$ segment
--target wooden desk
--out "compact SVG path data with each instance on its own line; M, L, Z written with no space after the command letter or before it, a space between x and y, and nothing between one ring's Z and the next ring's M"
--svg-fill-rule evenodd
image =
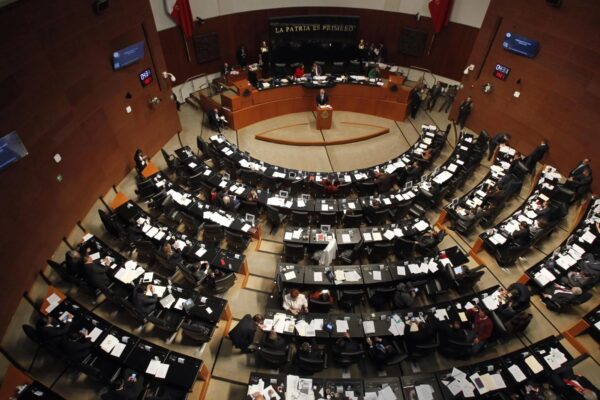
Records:
M232 129L239 129L263 120L291 113L314 111L315 98L320 88L304 88L301 84L263 90L252 90L248 96L239 96L228 93L221 94L221 104L232 111L225 114ZM405 120L408 106L411 87L399 85L397 91L393 92L386 86L375 86L355 84L339 84L327 90L330 105L337 110L364 113L400 121Z
M243 80L247 80L248 76L247 71L245 70L239 70L235 69L237 70L232 70L238 73L234 74L230 73L225 74L225 84L228 86L234 86L234 84L238 81Z
M66 295L56 288L52 286L51 285L48 289L47 294L42 303L40 307L40 312L45 315L48 315L49 313L47 310L47 308L50 304L48 300L49 296L55 295L59 297L60 298L60 302L64 301L66 299Z
M9 399L16 394L16 387L25 384L30 384L34 381L25 374L18 369L12 365L9 366L4 377L2 385L0 389L0 399Z
M143 169L141 173L142 177L147 179L148 178L160 172L156 166L155 166L150 162L148 162L147 166Z
M315 110L316 120L316 128L320 130L331 129L332 121L333 109L328 107L324 108L317 107Z

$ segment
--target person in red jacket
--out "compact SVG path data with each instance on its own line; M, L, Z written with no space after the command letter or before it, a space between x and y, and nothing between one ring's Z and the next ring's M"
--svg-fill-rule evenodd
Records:
M471 350L472 354L478 353L489 338L491 337L493 329L493 323L486 310L480 307L475 307L467 311L467 316L472 322L472 330L467 333L467 341L471 341L473 345Z

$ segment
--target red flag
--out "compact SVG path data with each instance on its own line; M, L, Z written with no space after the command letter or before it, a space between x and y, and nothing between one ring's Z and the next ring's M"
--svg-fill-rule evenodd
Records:
M166 0L166 8L171 17L180 28L184 35L184 37L188 38L192 36L193 28L193 19L191 10L189 0Z
M451 0L431 0L428 4L432 19L435 33L440 32L443 27L448 25L449 19L451 12L453 1Z

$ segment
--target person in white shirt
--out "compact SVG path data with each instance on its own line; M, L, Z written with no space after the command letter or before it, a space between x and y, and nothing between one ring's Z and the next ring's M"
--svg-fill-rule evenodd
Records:
M284 310L288 311L295 315L308 312L308 303L305 295L301 293L298 289L292 289L289 293L284 296L283 305Z

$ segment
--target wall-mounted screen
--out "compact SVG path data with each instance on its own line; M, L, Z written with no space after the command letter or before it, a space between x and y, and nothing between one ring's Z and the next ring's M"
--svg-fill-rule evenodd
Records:
M417 30L409 28L403 28L400 33L399 48L399 53L410 56L419 57L423 56L426 46L428 38L428 33L424 31Z
M503 43L503 48L508 51L531 58L535 57L539 51L539 42L536 40L530 39L523 36L508 32L505 36Z
M113 66L114 70L119 70L140 60L144 57L144 43L145 42L141 41L120 50L113 52L112 58Z
M0 138L0 170L1 170L14 163L29 154L16 131L14 131Z

